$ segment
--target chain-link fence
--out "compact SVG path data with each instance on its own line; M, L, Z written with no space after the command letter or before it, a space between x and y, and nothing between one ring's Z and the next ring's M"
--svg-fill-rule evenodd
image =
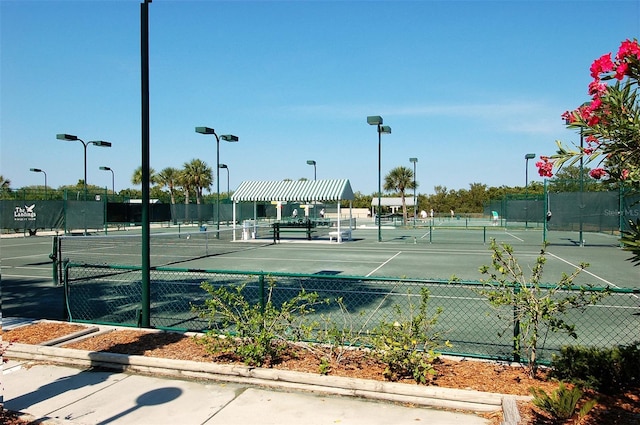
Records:
M578 180L552 180L545 181L544 195L506 195L502 198L489 200L483 207L485 216L493 215L499 217L500 226L509 227L541 228L544 232L543 240L554 245L576 245L585 245L584 233L594 232L618 235L623 231L629 231L629 221L640 217L640 195L635 189L623 187L609 191L604 185L591 182L583 184ZM563 232L576 232L576 238L567 238ZM590 238L589 244L593 244L593 238Z
M421 289L426 287L430 292L429 305L430 316L439 308L443 310L434 331L453 344L448 353L487 358L513 359L514 334L519 334L513 322L513 312L510 307L494 308L478 291L482 285L478 282L462 282L450 283L445 281L374 278L345 276L206 271L169 268L153 268L151 272L150 318L152 327L175 330L204 331L210 326L205 318L199 317L193 308L204 305L209 296L201 287L202 282L209 282L215 287L246 285L243 294L246 300L257 305L262 304L269 285L274 285L272 300L276 305L293 298L303 289L308 293L315 293L331 302L318 308L308 319L320 327L332 324L349 330L354 338L373 329L383 321L391 324L398 319L397 310L409 314L411 307L419 304ZM126 266L106 266L67 264L65 268L64 281L68 313L70 321L135 326L140 325L142 307L141 268ZM541 360L547 360L564 345L610 346L631 344L640 340L639 290L613 289L611 295L606 297L597 305L578 310L569 310L565 316L568 323L575 324L577 339L543 328L538 354ZM341 300L343 309L337 300Z

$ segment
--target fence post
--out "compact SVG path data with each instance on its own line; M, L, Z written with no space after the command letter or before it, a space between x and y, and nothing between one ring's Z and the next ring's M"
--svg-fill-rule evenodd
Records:
M108 190L106 186L105 189L105 194L103 204L103 212L104 232L106 236L108 233L108 214L107 216L108 210L108 205L109 201L108 196Z
M264 274L260 274L259 277L259 288L261 314L265 312L265 297L264 278Z
M430 225L429 228L429 241L431 245L432 242L432 237L433 233L432 229L432 225Z
M619 210L619 215L618 213L619 218L618 227L619 234L622 235L622 233L625 228L625 219L624 221L625 213L625 208L624 197L625 193L624 182L622 182L618 190ZM620 238L618 247L622 248L625 246Z
M65 322L66 321L72 322L72 318L71 313L69 309L69 290L70 286L68 283L68 272L69 260L65 258L62 262L62 269L63 285L64 283L63 289L64 293L63 294L63 308Z
M514 298L515 302L513 308L514 325L513 334L513 351L514 355L513 358L514 362L519 363L520 361L520 324L518 316L518 307L517 296L520 291L519 284L517 281L514 286Z
M544 247L547 240L546 235L547 237L547 232L548 220L550 219L549 196L547 184L547 178L544 181L544 210L545 216L543 220L543 232L542 243Z

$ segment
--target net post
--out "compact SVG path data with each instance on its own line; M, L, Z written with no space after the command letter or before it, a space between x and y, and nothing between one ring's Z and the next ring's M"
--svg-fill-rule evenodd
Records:
M52 249L51 253L49 257L52 261L52 273L53 281L55 286L59 286L59 271L58 273L59 267L58 254L59 250L58 248L59 236L56 234L52 239Z

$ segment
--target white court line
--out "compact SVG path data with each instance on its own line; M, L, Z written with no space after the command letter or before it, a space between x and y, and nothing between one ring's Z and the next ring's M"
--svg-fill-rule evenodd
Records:
M518 237L511 233L505 231L506 234L522 242L524 241L524 240Z
M27 255L11 257L3 257L2 260L4 261L20 259L29 258L35 258L48 256L48 254L30 254L32 255Z
M592 273L586 269L582 269L582 272L586 273L599 280L609 285L618 289L620 289L620 287L610 282L605 279L598 276L593 273ZM551 253L548 252L546 253L557 259L575 268L580 268L580 266L572 263L566 260Z
M52 280L51 276L51 272L48 273L50 274L44 276L40 275L24 275L4 274L3 272L3 277L6 278L30 279L38 279L49 278L49 280Z
M33 266L1 266L0 270L41 270L51 272L51 267Z
M378 267L365 276L365 277L369 277L378 270L384 266L389 262L402 253L402 251L399 251L393 256L387 260Z
M422 239L429 235L430 235L431 231L429 231L427 232L420 237L420 239Z

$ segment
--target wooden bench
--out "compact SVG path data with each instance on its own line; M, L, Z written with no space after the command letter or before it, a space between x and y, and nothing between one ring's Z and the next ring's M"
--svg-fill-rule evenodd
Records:
M280 233L287 232L302 232L306 233L307 240L311 240L312 233L316 232L315 228L315 224L309 220L298 220L300 221L284 222L279 222L273 223L273 229L274 243L280 240Z

